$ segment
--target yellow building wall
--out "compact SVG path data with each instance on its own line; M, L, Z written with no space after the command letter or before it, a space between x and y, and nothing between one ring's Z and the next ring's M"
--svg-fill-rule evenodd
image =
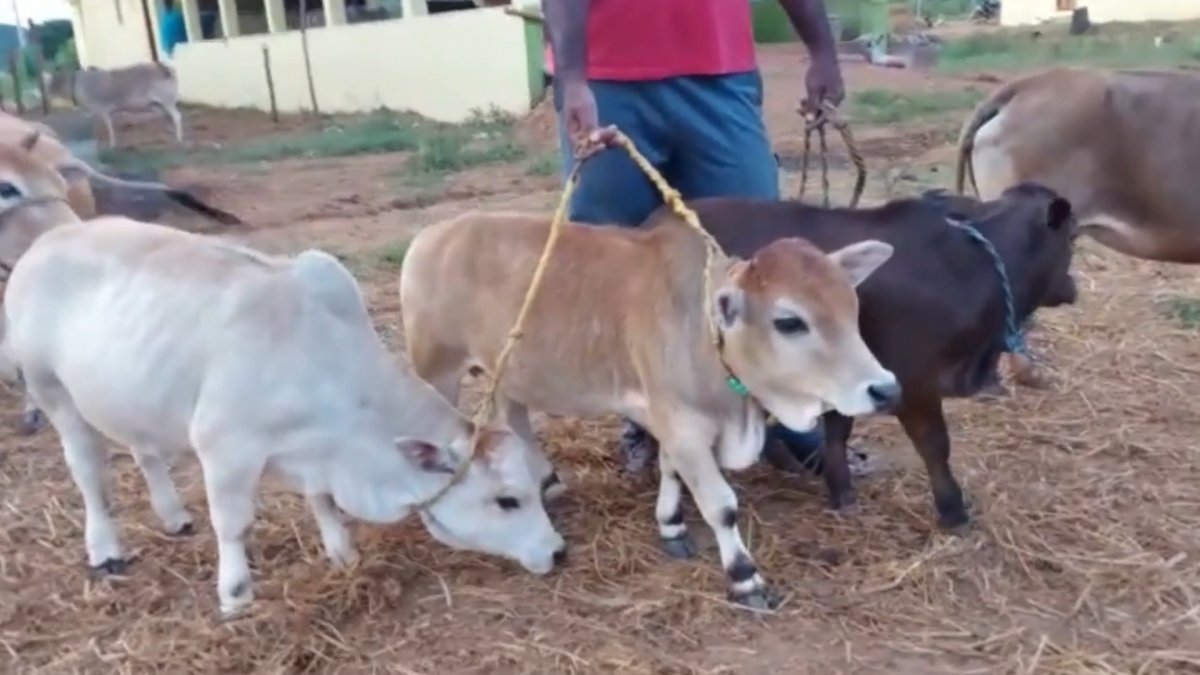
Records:
M1200 19L1200 0L1076 0L1075 6L1088 8L1090 19L1094 22L1104 22L1179 21ZM1059 0L1002 0L1000 21L1002 25L1013 26L1033 24L1048 20L1069 18L1071 11L1058 11Z
M525 22L505 14L501 7L312 29L307 32L312 70L318 102L321 112L363 112L381 107L413 111L439 121L458 122L467 119L473 110L485 110L493 106L516 115L530 109L532 85ZM181 97L185 102L223 107L246 107L269 110L269 96L261 47L268 46L279 109L286 112L311 109L300 32L254 35L177 45L172 61L179 78Z
M72 18L80 60L85 67L114 68L152 61L153 57L140 0L81 0L72 2ZM157 17L152 17L152 21L156 23Z

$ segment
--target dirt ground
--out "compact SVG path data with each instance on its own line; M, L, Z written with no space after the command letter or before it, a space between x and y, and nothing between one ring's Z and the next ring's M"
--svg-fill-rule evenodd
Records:
M445 550L412 520L389 527L356 526L362 561L355 571L334 572L322 557L316 528L299 499L266 485L251 542L258 605L250 616L223 623L216 618L214 545L197 464L191 457L174 469L182 493L197 520L198 534L179 540L161 534L132 458L114 454L115 499L126 545L137 557L126 578L94 579L85 566L81 503L51 430L30 439L4 433L0 454L0 671L15 673L126 672L655 673L867 673L1200 672L1200 472L1193 442L1200 431L1200 339L1160 309L1177 298L1200 297L1200 282L1189 268L1133 261L1084 241L1075 260L1083 298L1077 307L1040 313L1033 340L1055 375L1049 390L1020 389L1000 400L950 403L954 469L974 503L974 530L961 538L937 531L924 469L893 419L861 422L855 439L885 461L880 473L859 481L861 513L843 518L826 512L821 481L757 468L732 478L743 506L745 536L764 573L788 598L775 615L759 616L729 607L711 535L690 506L688 517L704 552L695 562L672 562L658 552L653 512L657 481L617 475L616 427L611 420L539 420L540 432L571 491L551 512L571 546L571 564L546 578L535 578L500 560ZM557 197L557 179L502 166L456 174L435 193L403 186L395 177L401 156L381 156L177 170L168 179L207 187L209 199L251 223L242 239L271 252L326 247L353 261L382 335L399 352L400 334L395 267L378 261L427 223L476 207L550 209ZM867 203L950 182L956 116L881 127L855 126L870 167ZM799 156L802 126L794 111L805 68L798 48L773 46L762 52L768 127L782 157ZM199 143L229 143L278 131L260 114L203 110L188 116L189 133ZM976 75L952 77L845 64L849 88L990 88ZM543 150L553 149L552 112L541 109L523 123L521 134ZM165 126L121 132L129 145L166 143ZM849 178L842 159L832 174L835 202L845 202ZM7 393L0 396L2 421L17 419L21 402ZM788 172L785 190L794 195L799 178Z

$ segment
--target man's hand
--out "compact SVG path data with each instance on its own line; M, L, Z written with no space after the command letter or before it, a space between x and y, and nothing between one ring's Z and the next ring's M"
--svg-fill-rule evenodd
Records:
M806 76L806 98L802 103L802 111L806 114L816 114L821 111L825 101L835 106L840 105L845 96L844 86L838 61L836 55L832 57L825 56L813 58Z
M596 100L586 80L573 80L563 84L562 108L561 113L566 126L568 136L577 150L577 154L588 154L597 148L611 145L615 135L615 126L600 127Z
M569 137L573 140L580 140L588 137L599 127L599 121L596 100L586 80L574 80L563 83L562 108L561 112Z

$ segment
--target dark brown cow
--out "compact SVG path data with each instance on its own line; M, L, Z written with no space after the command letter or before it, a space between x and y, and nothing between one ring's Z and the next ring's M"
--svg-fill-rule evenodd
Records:
M1012 291L1017 326L1030 317L1036 309L1074 303L1077 291L1070 272L1076 228L1070 203L1045 187L1023 183L1004 192L997 200L985 202L937 191L870 209L827 209L792 201L774 202L724 198L703 199L692 202L704 226L731 256L748 257L772 242L785 237L803 237L827 251L870 238L893 244L894 258L860 286L860 330L869 348L902 385L902 401L895 413L927 467L941 527L954 529L969 522L964 496L949 467L950 441L943 412L942 398L971 396L995 381L998 359L1007 349L1006 310L996 262L980 243L951 222L970 224L994 246L1005 267ZM824 474L832 507L841 509L856 502L845 451L854 419L830 412L825 417ZM648 218L648 225L675 217L662 209Z

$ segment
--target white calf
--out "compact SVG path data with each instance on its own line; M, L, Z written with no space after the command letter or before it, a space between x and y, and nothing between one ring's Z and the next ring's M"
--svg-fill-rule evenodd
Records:
M548 573L564 554L564 544L544 510L537 471L545 471L524 441L506 428L486 428L476 435L470 422L432 388L391 357L375 333L355 280L333 256L310 250L290 260L271 257L223 241L116 217L56 228L38 238L13 269L5 295L5 353L22 372L29 391L61 436L65 457L84 501L89 564L110 571L121 571L126 559L106 498L104 436L130 447L146 479L153 509L169 532L188 532L192 522L168 474L167 460L183 448L194 447L202 467L219 557L218 593L222 611L231 614L253 599L243 537L254 517L254 495L261 474L268 470L308 498L330 560L342 565L358 556L334 506L370 522L393 522L417 510L432 536L449 545L510 557L533 573Z

